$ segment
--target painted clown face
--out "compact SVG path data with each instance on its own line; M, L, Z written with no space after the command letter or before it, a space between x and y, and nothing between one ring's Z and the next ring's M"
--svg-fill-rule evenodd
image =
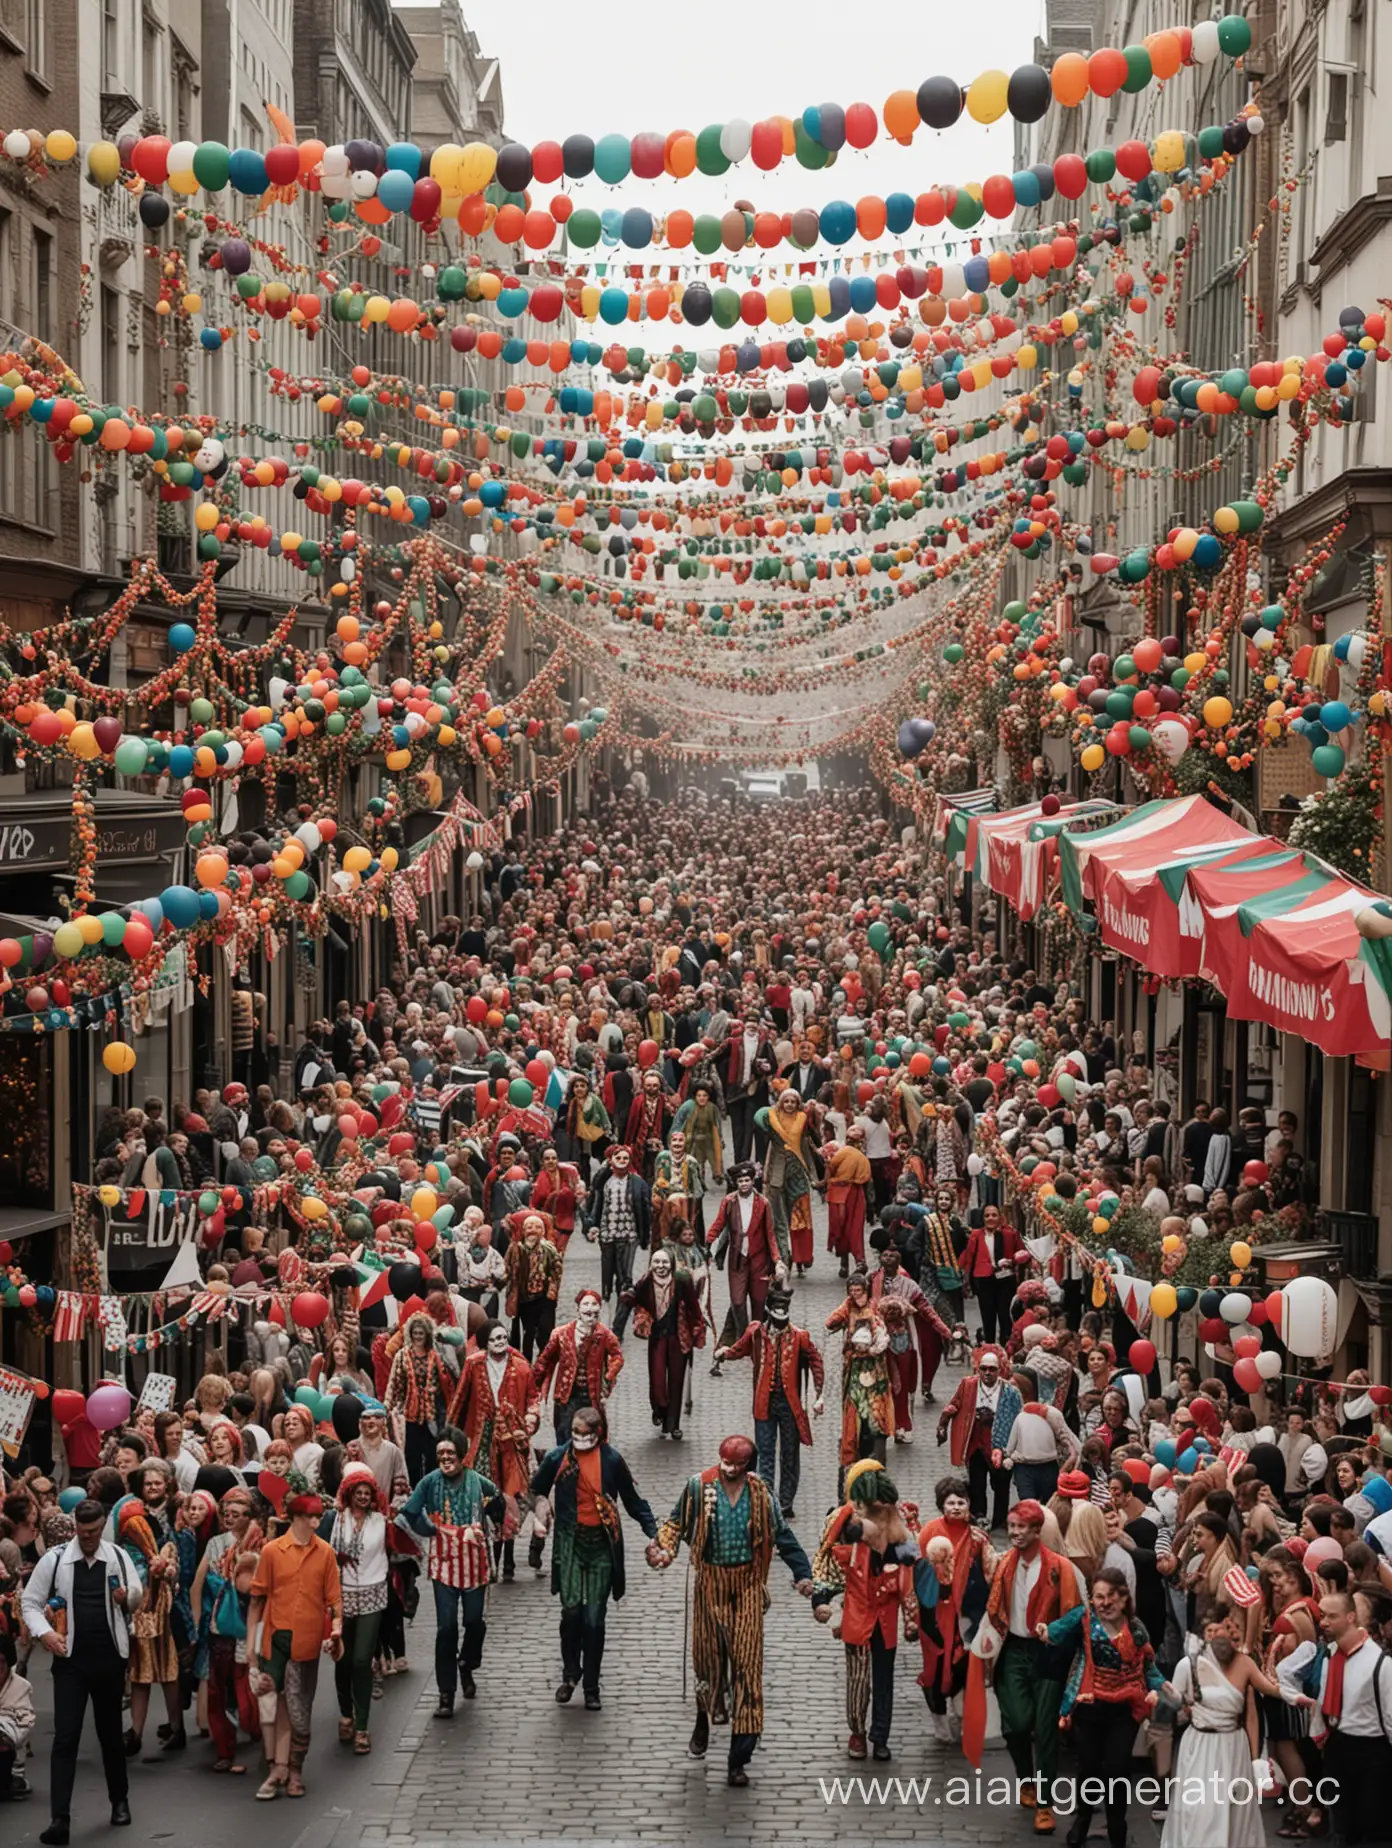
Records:
M506 1328L499 1326L491 1330L487 1342L487 1352L492 1359L501 1359L507 1355L509 1345Z
M587 1333L593 1330L599 1320L600 1300L596 1295L586 1294L581 1297L577 1306L577 1322L582 1333Z
M668 1281L672 1274L672 1261L669 1255L664 1251L660 1251L654 1255L651 1266L654 1277L662 1282Z

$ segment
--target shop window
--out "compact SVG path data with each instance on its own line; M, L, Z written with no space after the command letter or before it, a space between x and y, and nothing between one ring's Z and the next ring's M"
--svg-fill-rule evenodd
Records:
M41 1040L8 1033L0 1037L0 1118L7 1130L0 1147L0 1208L53 1209L53 1165L51 1076L48 1046Z

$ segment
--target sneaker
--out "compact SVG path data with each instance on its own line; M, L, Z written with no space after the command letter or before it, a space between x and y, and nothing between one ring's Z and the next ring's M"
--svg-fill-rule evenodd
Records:
M865 1736L854 1732L849 1738L847 1750L850 1758L854 1760L865 1760L868 1754Z
M1051 1808L1040 1804L1036 1809L1034 1819L1034 1831L1036 1835L1052 1835L1055 1831L1055 1817Z
M886 1743L875 1743L872 1749L872 1756L875 1761L882 1762L890 1761L893 1753Z

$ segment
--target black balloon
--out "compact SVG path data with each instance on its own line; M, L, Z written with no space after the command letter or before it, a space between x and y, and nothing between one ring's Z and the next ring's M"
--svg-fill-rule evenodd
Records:
M362 1400L352 1393L344 1392L333 1398L331 1418L336 1435L345 1445L358 1437L363 1408Z
M922 121L928 126L939 130L951 127L959 118L963 108L964 94L959 84L947 76L935 76L924 80L917 91L917 106Z
M820 127L819 144L830 152L837 152L845 144L845 111L841 105L833 102L821 104L819 109Z
M507 143L498 153L496 167L497 182L507 191L517 192L525 190L532 183L533 167L530 149L524 143Z
M404 1302L420 1292L422 1280L419 1264L408 1261L400 1261L391 1265L388 1274L388 1281L392 1296L399 1302Z
M1007 92L1007 106L1010 114L1017 122L1032 123L1043 118L1049 107L1052 95L1051 82L1047 71L1035 64L1026 64L1018 68L1010 77Z
M147 228L156 229L161 227L169 220L171 209L168 200L158 193L146 192L140 196L138 210L141 221Z
M577 133L567 138L562 146L563 165L566 176L572 179L580 179L588 177L594 169L595 146L591 137Z
M688 325L699 327L709 322L713 311L710 290L704 283L693 283L684 290L681 303L682 317Z

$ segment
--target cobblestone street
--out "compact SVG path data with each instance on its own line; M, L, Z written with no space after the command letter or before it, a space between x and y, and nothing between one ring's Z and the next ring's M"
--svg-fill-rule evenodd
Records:
M1025 1812L962 1798L966 1761L932 1741L919 1688L917 1645L899 1647L892 1764L856 1765L847 1758L841 1645L812 1616L776 1557L771 1571L765 1677L766 1729L744 1792L726 1786L723 1728L702 1763L685 1756L695 1711L689 1676L683 1701L685 1555L665 1574L645 1567L641 1535L628 1523L629 1596L610 1613L600 1715L553 1701L560 1668L556 1607L546 1574L531 1573L520 1544L517 1579L490 1591L487 1640L477 1702L460 1702L451 1722L435 1721L428 1591L409 1637L411 1674L392 1681L374 1711L374 1755L357 1761L335 1745L332 1677L322 1671L305 1801L255 1804L253 1779L212 1779L207 1742L194 1742L182 1763L135 1768L131 1794L136 1827L151 1840L175 1838L212 1848L419 1848L480 1838L499 1844L694 1842L791 1845L834 1841L861 1827L913 1831L952 1848L1033 1840ZM648 1415L644 1344L628 1332L625 1369L612 1409L613 1434L659 1519L670 1510L686 1476L712 1463L719 1439L732 1430L752 1432L750 1368L737 1362L711 1380L710 1347L699 1357L683 1444L656 1437ZM839 1352L828 1354L827 1409L805 1461L795 1529L810 1555L835 1496ZM933 1441L938 1407L917 1407L917 1441L894 1449L891 1463L903 1493L927 1511L948 1454ZM841 1298L818 1212L818 1263L796 1291L795 1314L824 1346L824 1318ZM42 1716L35 1736L34 1802L7 1815L22 1824L13 1839L32 1842L46 1819L49 1675L36 1661L34 1678ZM105 1812L90 1729L79 1771L73 1842L94 1837ZM927 1789L869 1800L854 1786L845 1801L832 1794L832 1781L859 1773L932 1781ZM566 1298L598 1276L598 1250L577 1238L566 1261ZM1010 1763L997 1742L987 1747L984 1776L1007 1775ZM1136 1806L1132 1841L1149 1848L1159 1833ZM723 1274L715 1273L715 1319L720 1324L728 1300ZM938 1375L939 1403L951 1392L956 1372Z

